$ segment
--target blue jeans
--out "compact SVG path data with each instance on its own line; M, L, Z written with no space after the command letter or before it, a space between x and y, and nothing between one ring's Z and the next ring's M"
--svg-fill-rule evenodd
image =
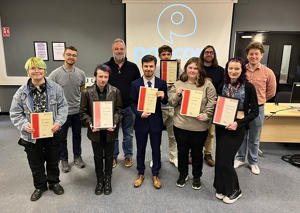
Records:
M262 127L264 119L264 106L260 106L259 109L259 114L254 120L249 123L249 128L246 132L244 140L238 152L236 159L242 162L244 162L247 154L247 157L249 164L255 165L258 161L258 152ZM248 152L247 153L247 148L248 148Z
M124 109L124 111L123 118L121 123L123 123L121 125L123 133L123 139L122 146L125 158L132 158L133 154L133 134L134 116L130 106L129 106ZM114 152L113 156L114 156L115 159L118 156L119 152L119 142L118 137L115 141Z
M67 120L62 127L62 130L64 135L64 139L61 141L60 146L60 151L61 151L60 155L60 159L63 160L68 160L67 140L68 130L71 125L72 129L72 134L73 148L73 152L74 158L77 158L81 156L81 125L80 114L78 113L79 114L68 115Z

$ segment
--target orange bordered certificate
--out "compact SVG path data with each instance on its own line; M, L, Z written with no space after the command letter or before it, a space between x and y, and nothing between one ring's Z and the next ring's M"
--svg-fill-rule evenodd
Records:
M157 101L157 97L156 93L158 92L158 89L156 88L140 87L139 94L138 104L137 109L138 111L142 111L146 112L155 113L156 105Z
M218 125L224 126L228 126L231 123L233 123L236 117L238 109L239 99L226 97L222 96L218 96L217 101L214 112L213 117L212 123Z
M160 63L160 77L161 79L166 81L166 83L171 84L175 83L178 77L178 64L177 60L161 60Z
M32 139L36 139L53 137L53 133L52 133L51 129L53 126L53 112L45 112L43 113L31 113L31 123L33 130L34 128L34 133L31 134Z
M203 91L195 90L184 90L183 92L183 96L181 104L180 114L183 115L193 117L197 117L200 113L201 103L202 101Z
M112 128L113 126L113 102L111 101L94 101L93 104L93 128L98 128L103 129Z

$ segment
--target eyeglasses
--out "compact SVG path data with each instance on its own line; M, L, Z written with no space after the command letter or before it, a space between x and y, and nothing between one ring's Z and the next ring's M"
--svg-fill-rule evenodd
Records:
M214 51L205 51L204 54L206 55L210 55L208 54L214 55Z
M77 55L76 54L66 53L65 55L69 57L72 56L73 57L77 57Z

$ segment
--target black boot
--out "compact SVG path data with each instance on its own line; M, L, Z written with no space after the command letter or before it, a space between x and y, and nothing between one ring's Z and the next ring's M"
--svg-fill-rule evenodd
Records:
M48 189L47 188L45 189L35 189L35 190L31 196L30 200L32 201L36 201L37 200L42 196L43 192L44 192Z
M104 179L102 178L98 178L97 183L95 190L95 194L97 195L101 195L103 193Z
M107 195L111 194L112 193L111 180L111 176L106 176L104 180L104 194Z

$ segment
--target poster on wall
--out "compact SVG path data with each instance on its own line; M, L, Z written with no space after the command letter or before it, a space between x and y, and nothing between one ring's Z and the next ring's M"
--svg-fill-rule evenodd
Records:
M53 61L64 61L63 53L64 53L66 46L66 42L52 42L52 49L53 57Z
M48 55L48 46L46 41L34 41L34 49L35 57L38 57L44 60L44 61L48 61L49 60Z

